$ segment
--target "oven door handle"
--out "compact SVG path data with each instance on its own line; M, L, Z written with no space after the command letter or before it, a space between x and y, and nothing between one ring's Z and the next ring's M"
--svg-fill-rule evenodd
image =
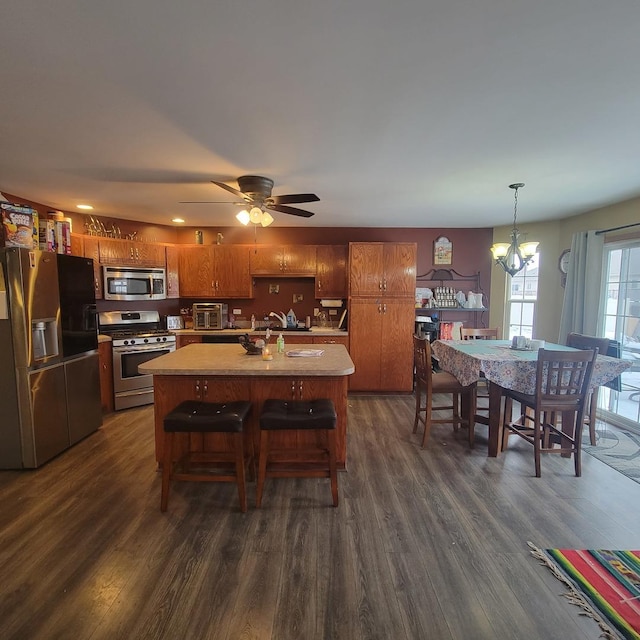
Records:
M114 346L112 351L119 353L136 353L163 350L175 350L175 342L160 342L162 343L146 344L136 345Z

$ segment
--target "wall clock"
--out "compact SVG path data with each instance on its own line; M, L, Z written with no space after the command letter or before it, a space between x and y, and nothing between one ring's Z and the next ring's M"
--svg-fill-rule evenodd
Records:
M570 249L565 249L560 256L558 265L559 269L562 273L566 275L568 271L569 262L570 258Z
M570 258L571 249L565 249L561 254L559 258L558 267L561 273L561 286L565 287L568 269Z

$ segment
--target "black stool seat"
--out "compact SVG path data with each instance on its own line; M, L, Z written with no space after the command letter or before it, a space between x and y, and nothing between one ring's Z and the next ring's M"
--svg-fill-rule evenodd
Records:
M165 432L238 432L243 430L244 422L251 408L251 403L247 401L237 401L225 403L213 403L189 400L181 403L165 416L163 424Z
M334 404L330 399L293 400L268 399L264 402L259 422L260 428L259 467L256 493L256 506L261 507L264 485L266 477L277 478L305 477L312 478L330 478L333 505L338 507L337 458L336 432L337 416ZM302 430L317 433L304 438L312 440L308 448L281 449L277 444L278 438L275 431ZM306 462L297 458L301 454L306 457Z
M236 401L221 403L188 400L182 402L166 415L163 421L164 434L161 503L161 511L167 511L171 481L217 482L236 482L238 489L241 510L246 513L247 507L245 469L244 427L251 408L251 403L247 401ZM218 451L192 449L190 445L191 436L187 434L214 434L222 434L216 438L228 441ZM249 438L249 460L253 465L253 444ZM235 473L220 471L221 465L225 468L232 465L235 469ZM194 436L202 440L205 436Z
M260 418L260 429L265 430L311 429L335 429L337 420L336 412L333 402L328 399L320 399L308 401L286 401L274 399L265 400Z

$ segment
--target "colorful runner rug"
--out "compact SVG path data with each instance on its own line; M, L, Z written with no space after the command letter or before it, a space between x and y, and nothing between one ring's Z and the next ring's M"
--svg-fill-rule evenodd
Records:
M581 607L585 613L596 620L602 629L604 637L611 638L640 639L640 551L539 549L529 542L533 555L552 570L555 576L567 585L571 591L564 595L574 604Z

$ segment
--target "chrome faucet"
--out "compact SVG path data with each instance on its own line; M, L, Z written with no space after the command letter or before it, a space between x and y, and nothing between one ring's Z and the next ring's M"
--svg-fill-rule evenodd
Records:
M281 313L279 314L273 311L269 313L269 317L276 317L280 321L282 328L287 328L287 318L285 313Z

